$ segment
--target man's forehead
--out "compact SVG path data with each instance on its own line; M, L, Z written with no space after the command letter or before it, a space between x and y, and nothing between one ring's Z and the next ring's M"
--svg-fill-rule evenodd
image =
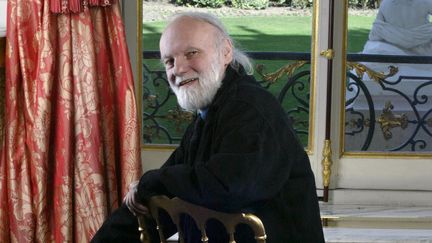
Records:
M218 31L217 27L216 27L208 22L195 18L187 16L181 16L183 17L179 17L168 24L163 32L162 36L166 35L169 33L176 33L174 34L183 33L189 33L187 34L199 32L204 34L207 33L217 33Z
M200 48L200 46L204 46L209 44L213 42L217 29L212 25L206 22L191 18L185 17L180 17L168 25L162 34L160 41L160 46L161 52L165 49L170 49L176 47L182 47L183 49L192 48Z

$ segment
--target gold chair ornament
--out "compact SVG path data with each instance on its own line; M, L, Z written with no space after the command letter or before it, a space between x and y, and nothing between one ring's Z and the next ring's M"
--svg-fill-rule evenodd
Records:
M180 242L184 243L183 233L180 228L180 217L183 213L189 215L195 222L201 233L201 242L208 242L208 239L205 228L206 222L210 219L216 219L224 225L229 236L229 243L235 243L234 235L235 231L235 227L239 224L246 224L253 230L256 242L261 243L266 243L266 238L265 229L261 220L255 215L248 213L226 213L213 210L187 202L177 197L170 199L165 196L155 196L150 199L148 207L152 216L156 221L158 233L160 238L160 242L164 243L167 242L163 233L163 227L159 221L159 210L162 209L166 211L177 228ZM145 243L149 242L143 215L138 216L139 228L141 235L141 241Z

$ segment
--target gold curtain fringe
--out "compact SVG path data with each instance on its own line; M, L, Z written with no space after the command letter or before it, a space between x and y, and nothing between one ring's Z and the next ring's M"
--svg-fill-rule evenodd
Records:
M51 12L60 14L73 13L78 13L84 11L88 9L88 7L104 7L109 6L115 3L116 0L50 0L50 6Z

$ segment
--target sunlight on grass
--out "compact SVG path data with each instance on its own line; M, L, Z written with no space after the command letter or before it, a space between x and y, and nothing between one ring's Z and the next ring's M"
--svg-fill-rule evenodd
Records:
M311 26L311 17L285 16L278 17L253 17L231 18L222 18L222 22L225 24L228 31L236 42L240 44L242 48L251 51L285 51L306 52L310 50ZM158 50L158 42L161 32L167 22L148 22L143 24L143 45L145 50Z
M243 49L250 51L279 51L302 52L310 52L312 21L310 16L272 16L270 17L241 17L222 18L222 21L226 26L235 41L239 43ZM348 19L348 52L358 52L362 50L363 46L367 39L369 31L375 18L374 16L356 16L350 15ZM158 43L161 32L166 24L165 20L157 22L147 22L143 23L143 46L145 50L158 50Z
M368 38L368 35L372 26L375 16L349 16L348 21L348 40L347 53L354 53L361 52L363 49L364 44L365 44Z

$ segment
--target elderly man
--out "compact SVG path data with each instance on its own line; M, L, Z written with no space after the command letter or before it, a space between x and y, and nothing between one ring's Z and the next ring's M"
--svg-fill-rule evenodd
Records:
M181 107L191 111L197 111L197 118L188 128L179 146L160 169L149 171L142 176L137 186L133 186L125 200L125 205L112 215L95 236L94 242L115 242L115 238L125 241L129 237L138 237L137 232L132 232L136 226L136 220L126 208L135 213L147 213L145 203L151 196L163 194L171 197L176 196L190 202L220 211L231 212L252 212L264 222L269 243L306 242L324 242L320 218L314 178L307 155L300 144L283 110L276 99L259 85L250 74L252 70L251 63L245 55L234 48L232 40L219 20L210 15L201 13L184 13L175 16L164 31L160 41L161 56L171 88L175 93ZM183 217L182 224L186 242L200 242L200 233L189 217ZM210 222L207 226L207 233L211 242L219 243L228 241L227 235L218 223ZM254 242L253 236L247 228L240 226L237 231L237 242Z

